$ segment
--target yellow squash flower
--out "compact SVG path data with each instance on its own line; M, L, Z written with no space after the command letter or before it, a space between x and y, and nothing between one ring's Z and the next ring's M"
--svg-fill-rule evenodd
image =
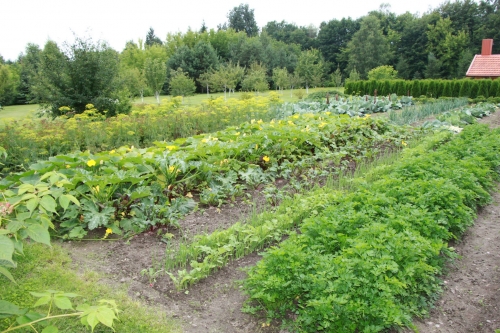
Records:
M89 160L87 163L88 166L91 167L95 166L96 165L96 161L94 160Z
M267 156L265 156L262 158L264 162L268 163L270 160L271 159Z

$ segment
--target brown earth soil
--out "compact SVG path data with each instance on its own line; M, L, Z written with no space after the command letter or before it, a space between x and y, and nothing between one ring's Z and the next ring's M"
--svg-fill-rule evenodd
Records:
M181 321L184 333L287 333L273 323L269 326L264 326L265 318L247 315L239 311L246 297L240 292L237 281L246 277L243 268L254 265L261 257L256 253L235 261L206 279L190 287L188 291L177 292L168 276L162 273L152 282L140 270L152 268L156 271L162 268L164 254L167 245L161 241L155 232L138 235L128 241L87 241L62 243L72 256L75 268L82 272L92 270L102 274L104 283L115 285L125 284L130 296L162 309L168 315ZM495 192L492 204L480 210L475 225L468 230L460 242L454 245L460 258L448 265L443 287L444 292L429 317L415 323L421 333L442 332L450 333L483 332L493 333L500 327L500 194ZM220 208L213 207L195 212L181 222L181 228L186 236L227 227L249 215L253 209L249 202L240 201ZM500 111L482 121L493 127L500 127ZM262 206L262 198L256 190L254 194L258 206ZM183 236L174 230L162 230L176 235L173 241Z

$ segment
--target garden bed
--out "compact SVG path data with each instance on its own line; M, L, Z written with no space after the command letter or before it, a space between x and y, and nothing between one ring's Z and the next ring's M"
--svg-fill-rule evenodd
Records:
M71 253L76 267L81 271L94 270L103 273L106 284L128 284L130 296L160 307L170 316L183 320L183 332L280 332L279 323L271 323L268 327L265 319L240 313L244 298L235 282L246 277L241 268L254 265L260 258L256 253L232 262L207 278L190 287L187 291L177 291L167 275L158 276L155 281L149 279L147 274L141 275L141 270L153 267L162 260L166 245L153 233L144 233L135 237L127 243L122 241L96 242L69 242L64 245ZM445 292L430 317L417 324L421 332L491 332L500 327L500 317L498 309L500 298L500 284L498 263L500 258L500 225L500 194L496 193L493 198L494 202L480 211L475 225L466 232L462 241L454 245L462 258L449 265L443 288ZM226 205L218 209L214 207L196 212L181 222L181 226L196 232L205 230L210 233L214 229L226 227L239 220L242 215L251 213L251 206L242 201L230 205ZM482 121L497 127L500 123L500 113L497 112Z

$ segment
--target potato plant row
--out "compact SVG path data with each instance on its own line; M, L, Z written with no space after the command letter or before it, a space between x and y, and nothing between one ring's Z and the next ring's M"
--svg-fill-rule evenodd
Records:
M411 326L412 317L424 315L441 290L441 282L438 277L447 258L454 257L453 248L448 247L448 242L457 238L473 223L478 207L486 205L491 199L489 192L494 188L494 181L499 179L500 153L500 130L490 130L484 125L470 125L455 137L445 131L431 137L418 147L405 150L400 160L393 164L376 168L363 177L354 180L354 190L334 198L316 215L303 220L299 232L291 234L289 238L266 252L262 260L248 271L249 275L243 284L243 288L250 298L244 310L253 313L264 310L269 319L280 319L291 331L310 332L379 332L392 327Z

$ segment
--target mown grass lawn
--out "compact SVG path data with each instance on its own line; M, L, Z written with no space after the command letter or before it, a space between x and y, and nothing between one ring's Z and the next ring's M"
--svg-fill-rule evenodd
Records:
M26 105L21 105L3 106L1 110L0 111L0 120L15 119L20 119L35 114L39 107L39 105L37 104L24 104Z

